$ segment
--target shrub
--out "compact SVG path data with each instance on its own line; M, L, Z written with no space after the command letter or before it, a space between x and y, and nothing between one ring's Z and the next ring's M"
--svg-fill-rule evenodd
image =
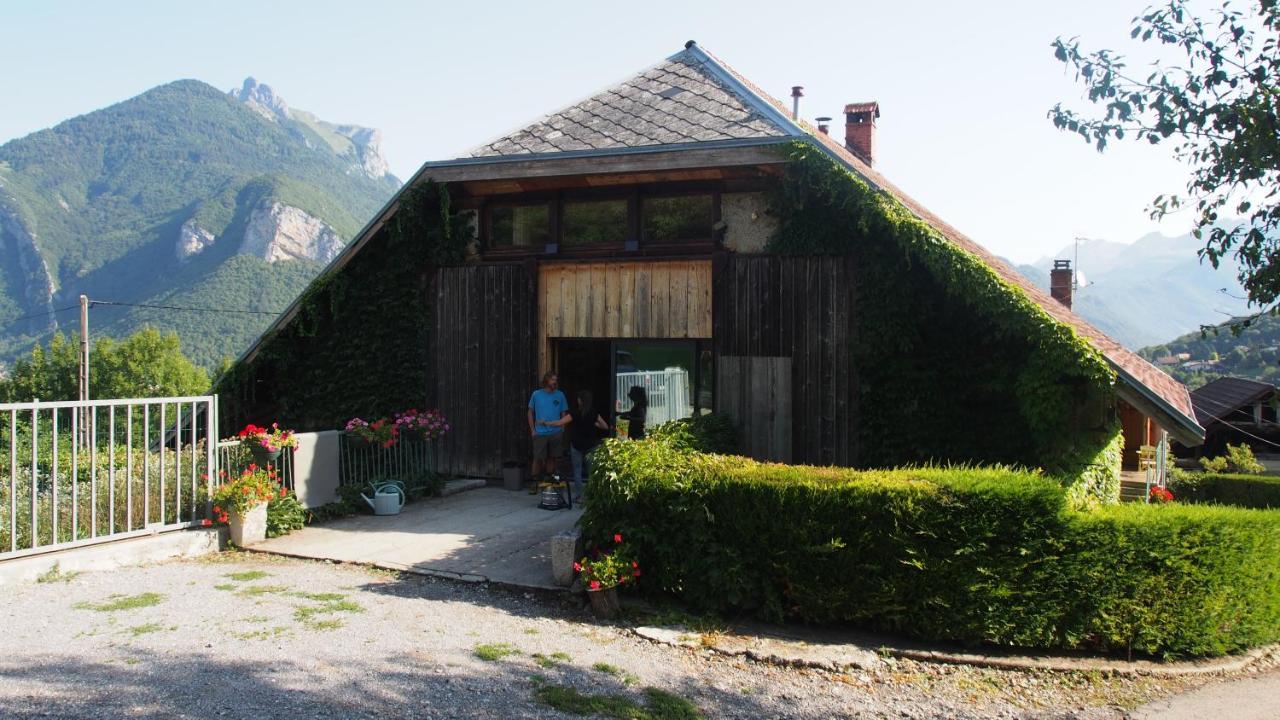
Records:
M740 452L739 436L737 428L729 417L712 413L674 420L657 426L649 431L648 438L669 442L678 449L720 454L736 454Z
M600 540L617 531L626 536L646 570L639 588L677 594L698 609L818 622L847 622L927 639L1025 646L1127 650L1166 655L1212 655L1280 639L1280 572L1273 561L1280 551L1280 513L1171 505L1110 507L1088 512L1072 511L1062 485L1038 473L1001 468L952 467L870 471L763 464L743 458L685 453L667 442L608 442L598 451L592 479L593 496L582 521L589 540Z
M266 537L277 537L286 535L295 530L303 528L306 522L307 513L293 492L288 492L282 488L277 496L268 503Z
M1239 475L1208 473L1191 473L1171 473L1169 486L1177 500L1192 503L1210 503L1258 509L1280 509L1280 478L1260 475Z
M1207 458L1201 458L1200 463L1207 472L1214 473L1257 474L1264 472L1265 468L1255 457L1250 447L1243 444L1236 446L1226 444L1226 455L1211 459Z

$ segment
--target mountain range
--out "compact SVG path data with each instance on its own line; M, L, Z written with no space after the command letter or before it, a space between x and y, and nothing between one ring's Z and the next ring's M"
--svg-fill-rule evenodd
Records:
M300 291L400 186L380 154L380 134L371 128L327 122L308 112L292 108L268 86L250 79L228 93L196 80L179 80L0 146L0 365L59 331L77 332L76 307L80 293L94 301L90 315L90 333L123 336L147 324L178 332L185 353L206 368L240 352Z
M1130 243L1101 240L1081 240L1078 246L1067 246L1058 253L1029 264L1014 265L1018 270L1047 291L1049 284L1049 272L1055 259L1073 259L1079 283L1073 294L1073 309L1101 330L1131 349L1163 343L1177 337L1249 312L1237 275L1237 267L1233 260L1224 260L1218 269L1200 261L1197 252L1203 243L1191 235L1173 236L1152 233Z

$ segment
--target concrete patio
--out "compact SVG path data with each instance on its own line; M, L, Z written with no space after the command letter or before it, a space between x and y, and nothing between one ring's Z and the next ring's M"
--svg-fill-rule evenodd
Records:
M551 536L572 528L581 515L581 509L550 511L537 509L538 498L523 491L509 491L494 487L484 487L446 497L424 500L406 506L399 516L362 515L306 528L253 546L251 550L296 557L359 563L390 569L537 588L558 589L552 580Z

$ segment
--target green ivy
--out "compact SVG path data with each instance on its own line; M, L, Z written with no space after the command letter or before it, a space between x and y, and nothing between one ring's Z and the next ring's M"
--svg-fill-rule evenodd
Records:
M470 217L453 213L446 186L427 183L404 190L395 214L343 268L320 276L303 294L296 315L264 343L254 360L234 364L218 381L224 427L275 420L300 430L333 429L353 416L376 417L429 402L428 376L434 268L463 260Z
M884 467L926 461L1006 462L1045 467L1058 467L1087 440L1101 440L1113 398L1114 373L1100 353L1070 327L1056 321L1022 291L1003 279L986 262L949 241L895 198L843 168L810 143L799 141L784 146L790 159L784 180L775 188L770 204L780 223L767 249L780 254L832 254L852 257L855 306L852 350L858 381L859 465Z

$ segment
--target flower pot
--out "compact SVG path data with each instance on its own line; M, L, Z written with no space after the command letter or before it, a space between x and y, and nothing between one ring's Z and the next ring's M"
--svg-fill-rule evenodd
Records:
M504 488L511 491L517 491L522 489L524 485L524 467L519 465L513 466L505 466L502 468Z
M587 591L593 614L599 619L614 619L620 612L620 604L616 587Z
M256 443L249 445L250 452L255 461L260 467L264 467L268 464L274 463L278 460L282 453L282 449L270 450Z
M245 547L264 541L266 536L267 516L267 502L261 502L243 514L233 511L228 514L228 521L230 541L239 547Z

